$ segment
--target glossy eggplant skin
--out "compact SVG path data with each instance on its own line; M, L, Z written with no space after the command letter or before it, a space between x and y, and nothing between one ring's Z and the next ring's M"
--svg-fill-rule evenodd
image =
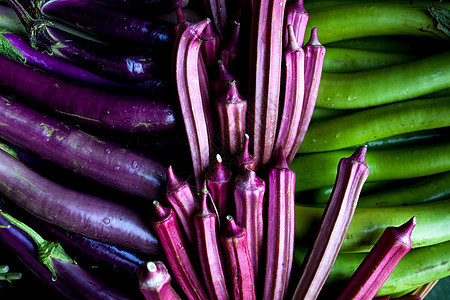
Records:
M155 51L170 51L173 38L172 34L174 25L169 22L152 17L141 17L135 14L130 13L125 10L95 1L87 0L55 0L46 2L40 7L40 11L46 18L57 20L95 35L106 40L117 43L122 43L126 42L132 45L139 45L143 47L147 47Z
M144 253L153 254L160 252L158 240L141 215L121 204L70 189L55 183L30 169L15 158L3 151L0 151L0 193L28 212L35 216L69 231L78 233L100 241L136 250Z
M37 105L56 112L79 122L121 131L136 132L163 131L175 127L175 113L171 105L161 99L164 95L159 90L148 92L146 97L140 95L102 89L69 80L29 66L0 54L0 69L4 71L0 72L0 92L11 93L31 104Z
M48 268L45 267L36 257L36 248L31 238L23 231L10 223L4 216L0 215L0 226L8 226L0 229L0 243L2 247L4 247L13 253L34 273L46 284L54 289L67 299L74 300L79 299L79 297L75 291L66 283L61 280L52 280L52 275Z

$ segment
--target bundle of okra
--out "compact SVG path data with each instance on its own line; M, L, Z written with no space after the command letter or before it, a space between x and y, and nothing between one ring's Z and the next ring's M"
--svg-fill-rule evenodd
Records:
M110 0L9 0L0 7L0 199L0 242L63 299L276 299L413 299L410 292L425 284L449 275L450 219L449 101L450 73L448 4L426 1L278 1L268 0L254 1Z

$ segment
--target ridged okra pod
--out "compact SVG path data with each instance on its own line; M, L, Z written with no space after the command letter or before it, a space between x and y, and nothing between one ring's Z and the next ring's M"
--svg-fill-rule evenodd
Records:
M204 280L210 297L210 299L224 300L229 299L229 296L226 283L225 268L219 243L218 232L218 226L217 215L209 210L208 205L208 198L210 195L206 188L206 183L205 181L201 195L201 210L195 215L193 220L196 231L198 253Z
M216 162L207 172L205 177L208 190L210 191L212 199L217 209L220 218L225 217L228 213L229 199L230 181L232 176L232 172L223 165L221 156L218 153L216 156Z
M288 25L289 33L289 42L287 47L284 52L285 89L283 109L276 141L273 153L273 161L275 161L281 147L285 151L289 163L292 161L301 143L302 137L300 133L302 118L302 111L304 95L304 53L300 46L297 44L292 25Z
M212 22L209 22L204 31L202 35L203 41L201 47L201 54L203 57L208 72L212 66L216 63L219 56L220 48L220 38L218 34L214 30Z
M239 54L239 48L238 46L240 30L240 23L234 20L231 36L229 41L225 48L221 51L220 55L220 59L221 59L228 70L235 71L237 68L237 62Z
M187 181L182 180L177 177L174 172L172 166L168 166L167 173L166 198L171 205L177 215L179 222L181 223L182 229L191 245L195 245L195 232L194 227L192 222L192 218L199 209L198 203Z
M265 182L261 178L257 176L256 172L246 169L243 174L237 176L234 183L234 195L236 214L236 223L246 229L247 233L247 241L249 253L253 267L254 278L258 278L258 272L259 260L262 252L264 223L263 216L263 211L265 187Z
M237 88L236 81L229 81L225 94L218 98L217 99L215 104L219 122L219 137L222 148L222 152L231 156L236 155L243 145L246 123L247 101L241 97Z
M146 300L182 300L175 291L170 285L171 277L166 267L163 262L159 261L150 261L146 263L141 265L138 271L137 275L139 283L139 288L142 294Z
M226 92L228 85L229 81L235 81L235 82L237 86L237 78L229 72L229 71L223 60L218 60L217 62L217 66L218 72L217 76L212 82L212 92L215 96L217 98L223 96Z
M353 299L357 300L361 299L372 299L377 293L381 286L385 283L389 276L403 256L412 248L411 235L416 223L416 217L412 217L409 221L398 227L387 227L377 242L365 258L353 275L338 298L338 300Z
M208 15L210 19L212 19L219 35L221 39L222 39L226 30L227 22L227 10L226 1L224 0L204 0L204 4L207 10Z
M210 144L213 140L210 134L208 122L209 118L205 113L204 103L205 101L199 74L202 60L199 59L200 47L202 43L201 35L210 20L203 20L193 24L186 22L181 23L178 30L177 38L175 42L175 55L174 59L175 79L182 113L190 149L193 165L195 181L198 189L200 189L204 173L209 163L211 148Z
M318 231L302 265L302 272L294 294L293 299L316 299L324 284L329 274L338 254L346 234L355 211L361 189L369 174L369 169L365 162L367 148L363 146L357 149L350 157L341 159L338 166L337 176L333 190L327 205L321 219Z
M291 25L293 26L294 34L296 38L297 43L301 46L303 45L307 24L309 19L309 15L304 7L303 0L295 0L289 4L286 8L285 27L286 25L285 32L285 39L284 43L285 47L289 43L288 38L289 35L288 30L288 26Z
M248 134L244 134L244 143L241 151L237 157L236 160L236 168L238 173L242 173L247 169L254 171L254 165L255 163L254 158L249 152L249 148L250 138Z
M275 164L270 168L267 181L268 192L267 207L266 244L264 288L263 299L284 299L288 285L293 262L295 227L295 189L296 177L294 172L290 170L283 150L281 148L279 152L279 157Z
M255 158L255 169L258 170L266 166L270 161L272 157L272 150L275 142L278 118L278 111L281 80L281 73L283 42L283 24L286 0L262 0L254 2L251 29L250 54L249 83L249 94L248 98L249 104L247 126L247 131L252 138L253 144L253 154Z
M230 289L230 296L236 300L252 300L256 299L255 286L255 282L252 265L249 254L247 244L247 233L246 229L236 224L232 216L228 215L225 222L224 229L220 234L219 238L222 246L224 256L227 263L226 267L227 271L228 282Z
M325 47L321 45L318 38L317 29L313 28L311 31L311 36L307 44L303 47L304 51L305 67L304 83L305 85L303 105L302 110L301 123L298 134L297 143L295 147L299 149L309 126L316 103L318 94L321 77L322 73L323 63L326 51ZM295 153L293 153L288 156L288 162L292 162L293 158L295 157Z
M153 201L153 213L150 221L158 236L172 272L188 299L199 299L206 300L208 297L192 263L188 251L188 247L179 227L178 220L173 209L164 207L157 201Z

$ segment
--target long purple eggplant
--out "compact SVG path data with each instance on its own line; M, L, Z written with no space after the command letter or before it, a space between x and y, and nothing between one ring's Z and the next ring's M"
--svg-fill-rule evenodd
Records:
M127 42L133 45L137 45L150 48L155 50L166 51L170 49L173 38L172 34L173 30L173 24L153 17L141 17L119 8L96 1L88 0L51 0L45 2L38 7L41 13L48 18L60 21L67 24L96 35L99 37L112 42L119 43Z
M120 204L76 191L55 183L28 168L15 158L3 151L0 152L0 193L33 215L65 229L101 241L137 250L145 253L154 254L160 251L158 240L151 229L137 212Z
M0 137L14 144L49 160L64 168L71 170L83 176L130 195L149 199L153 199L163 195L166 178L166 167L162 164L155 160L128 149L124 149L117 144L98 138L80 130L70 127L63 123L42 114L26 106L0 96Z
M1 245L13 253L35 274L46 284L65 297L66 299L73 300L79 299L76 290L73 289L71 285L63 281L59 280L54 281L53 276L49 269L42 264L36 257L36 248L30 237L20 229L10 223L4 216L0 215L0 226L4 226L4 228L0 228L0 241Z
M30 103L55 111L60 114L80 122L122 131L140 132L145 131L160 131L176 127L174 113L171 105L157 98L163 96L157 91L150 92L148 97L115 92L104 89L97 89L91 86L71 81L31 67L0 54L0 69L4 70L0 74L0 90L5 92L14 94Z
M143 89L166 88L168 84L165 80L155 77L151 77L147 80L143 82L135 83L122 82L110 80L93 73L79 66L76 61L70 62L66 58L58 57L58 55L49 55L32 47L27 38L19 34L8 32L0 34L0 44L2 48L2 53L31 66L60 75L69 79L97 85L99 88L103 87L137 89ZM87 56L83 56L82 59L87 59ZM104 63L100 59L98 62ZM68 44L73 41L67 41ZM102 65L108 65L106 63Z
M40 263L51 272L53 281L62 281L66 284L71 286L71 289L76 291L79 298L90 299L95 300L106 299L131 299L108 286L103 282L88 272L68 256L60 244L55 242L45 240L35 231L27 225L1 210L0 215L8 221L11 227L14 226L22 230L23 234L31 238L36 246L36 254Z

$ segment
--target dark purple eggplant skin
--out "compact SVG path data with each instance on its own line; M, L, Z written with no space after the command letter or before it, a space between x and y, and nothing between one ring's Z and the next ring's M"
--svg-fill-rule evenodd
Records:
M101 87L120 88L151 89L165 88L169 84L164 80L154 76L147 78L144 82L132 83L122 82L111 80L93 73L85 68L80 67L82 62L71 61L63 57L59 57L53 53L52 55L47 55L48 51L41 51L33 48L27 38L21 35L13 33L2 33L1 35L22 54L22 62L40 69L60 75L69 79L83 82Z
M6 248L13 253L38 277L46 284L61 294L64 298L73 300L80 299L76 292L70 287L70 285L61 280L52 281L52 275L48 268L43 265L36 257L36 251L34 243L28 235L20 229L10 223L4 216L0 215L0 226L9 226L6 228L0 228L0 240L1 246Z
M55 183L30 169L15 158L3 151L0 151L0 193L31 214L39 218L64 229L97 240L122 247L133 249L148 254L156 254L160 252L159 243L155 235L144 218L135 211L121 204L70 189Z
M190 2L187 0L98 0L100 2L114 6L125 8L133 12L142 13L142 10L148 13L155 12L164 12L174 10L179 7L180 8L184 8Z
M123 43L125 42L143 47L147 47L155 51L167 51L171 49L173 38L172 34L174 25L168 22L150 16L145 18L129 12L120 8L114 7L97 1L87 0L59 0L55 1L46 1L40 8L40 12L46 17L50 19L59 21L93 34L105 40L117 43Z
M0 91L11 93L28 102L51 110L82 123L91 124L120 131L137 132L164 131L175 127L175 112L171 104L162 100L163 94L159 91L148 91L149 96L145 97L141 95L122 93L105 89L100 89L84 84L66 79L24 64L0 53Z
M114 189L119 190L129 195L146 199L156 199L163 197L166 181L166 166L151 158L137 152L123 148L114 143L97 137L67 125L57 120L47 116L27 106L14 101L5 97L0 96L0 137L9 142L25 149L66 169L72 170L80 175Z

